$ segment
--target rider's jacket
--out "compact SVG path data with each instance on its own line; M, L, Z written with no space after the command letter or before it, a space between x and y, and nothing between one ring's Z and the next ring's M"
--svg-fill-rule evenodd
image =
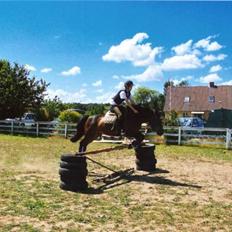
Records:
M113 99L113 103L117 105L123 104L122 103L123 101L127 99L130 99L131 94L130 91L129 91L125 89L121 90L111 99Z

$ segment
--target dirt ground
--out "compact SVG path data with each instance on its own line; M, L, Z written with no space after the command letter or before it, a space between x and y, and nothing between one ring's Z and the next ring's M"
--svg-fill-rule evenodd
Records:
M48 160L46 164L43 159L35 161L32 166L27 160L23 160L17 168L23 171L13 178L20 181L23 180L24 186L31 186L35 181L39 181L47 183L55 183L55 195L50 196L50 202L54 201L53 196L57 198L57 202L62 202L67 196L70 202L67 201L62 207L70 210L66 213L71 217L66 220L59 220L60 209L52 211L50 218L42 220L35 216L15 215L4 213L0 216L0 225L6 232L8 227L10 231L134 231L232 231L232 164L230 161L212 160L205 158L190 158L186 155L178 158L173 158L164 154L160 154L156 157L158 161L155 171L150 173L142 171L130 170L135 167L135 157L132 151L127 152L125 156L120 152L115 151L110 154L104 153L98 156L91 156L93 159L127 175L122 178L114 179L103 182L102 178L111 172L89 161L88 166L89 174L88 179L89 185L94 191L89 194L74 195L73 193L60 190L58 186L59 174L58 176L59 162L58 158L54 163L54 159ZM84 212L89 221L88 223L76 221L76 214ZM25 229L21 228L22 223L30 224L39 230ZM40 192L41 197L46 193ZM121 212L116 216L117 210ZM128 174L128 170L134 173ZM96 183L96 179L102 180ZM79 203L73 206L73 202ZM95 191L101 189L101 192ZM103 221L106 216L107 220Z

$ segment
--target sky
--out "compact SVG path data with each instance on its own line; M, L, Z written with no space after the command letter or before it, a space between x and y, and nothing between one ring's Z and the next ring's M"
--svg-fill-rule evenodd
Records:
M56 95L64 102L93 103L106 103L123 87L123 83L127 80L132 80L135 84L134 90L139 87L146 87L163 93L163 86L166 81L171 80L176 84L185 79L192 86L204 86L213 81L218 85L232 85L232 2L155 2L149 1L105 2L43 2L17 2L0 2L0 59L6 59L12 63L16 62L30 71L30 77L35 76L38 80L42 78L50 84L47 90L47 98L53 99Z

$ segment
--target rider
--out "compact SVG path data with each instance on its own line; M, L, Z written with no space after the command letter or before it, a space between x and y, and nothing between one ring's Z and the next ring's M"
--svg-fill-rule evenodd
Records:
M124 83L124 89L120 90L112 99L110 105L111 103L111 107L110 109L111 111L116 113L118 120L116 121L121 122L122 118L122 113L119 108L120 104L121 106L124 101L128 107L135 113L137 114L138 112L133 106L134 103L132 99L131 98L131 91L134 85L132 81L129 80ZM114 123L112 130L115 128L115 124Z

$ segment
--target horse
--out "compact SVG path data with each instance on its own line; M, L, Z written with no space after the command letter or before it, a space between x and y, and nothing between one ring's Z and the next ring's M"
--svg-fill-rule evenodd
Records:
M131 137L135 139L133 145L134 146L138 146L143 142L144 136L140 131L142 123L148 123L153 131L154 131L159 135L163 135L163 128L161 114L158 110L154 110L138 105L134 105L134 107L138 112L136 115L129 107L125 107L119 106L123 116L121 127L123 129L125 137ZM117 130L112 130L112 126L107 125L104 115L96 115L92 116L84 115L78 123L77 122L76 132L70 140L72 142L76 142L84 136L84 137L80 142L79 148L79 152L82 153L86 151L87 145L97 138L103 134L113 136L118 135Z

